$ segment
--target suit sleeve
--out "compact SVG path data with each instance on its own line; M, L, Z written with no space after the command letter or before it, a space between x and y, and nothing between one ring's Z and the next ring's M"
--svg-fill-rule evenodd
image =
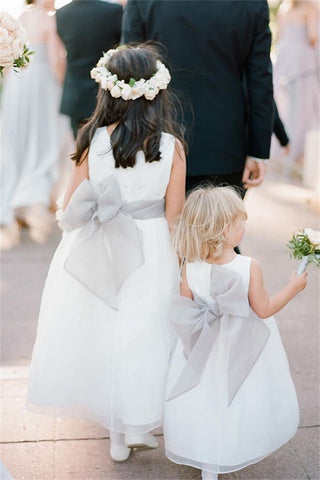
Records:
M138 3L136 0L128 0L125 8L123 17L122 22L122 32L121 43L136 42L143 42L147 40L145 30L145 26L142 20L140 11Z
M271 35L269 27L269 14L267 1L259 2L260 7L256 13L256 26L254 36L245 67L246 73L248 93L248 144L247 155L264 159L269 158L271 137L273 126L273 98L272 67L270 57Z
M279 115L277 107L275 101L274 103L274 118L273 131L281 145L281 146L285 146L289 143L289 139L283 123Z

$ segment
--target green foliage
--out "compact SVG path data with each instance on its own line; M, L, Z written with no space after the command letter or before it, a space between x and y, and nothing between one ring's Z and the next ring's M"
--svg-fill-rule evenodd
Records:
M320 265L320 249L319 245L315 245L311 242L306 234L302 231L297 234L293 234L292 239L288 242L287 246L290 250L291 257L297 260L301 260L303 257L308 256L308 263L313 263L319 267Z

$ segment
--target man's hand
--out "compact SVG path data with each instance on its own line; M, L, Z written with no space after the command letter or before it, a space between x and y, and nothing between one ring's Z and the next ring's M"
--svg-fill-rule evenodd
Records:
M263 182L267 169L267 164L263 161L257 161L249 157L246 161L242 179L243 184L246 189L259 186Z

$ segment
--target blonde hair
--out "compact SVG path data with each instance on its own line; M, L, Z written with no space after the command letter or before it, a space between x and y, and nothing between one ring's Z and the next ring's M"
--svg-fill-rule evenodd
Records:
M195 190L188 196L173 234L173 244L179 256L186 259L186 261L205 260L209 258L217 258L221 255L223 245L227 238L224 233L226 227L230 226L240 217L247 219L247 215L243 201L236 191L230 187L210 187L206 188L199 188Z

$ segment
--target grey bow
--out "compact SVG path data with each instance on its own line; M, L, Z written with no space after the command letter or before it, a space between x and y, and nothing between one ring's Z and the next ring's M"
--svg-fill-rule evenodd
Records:
M187 363L171 391L167 400L171 400L195 387L199 382L209 356L219 334L221 326L221 317L226 316L239 316L240 328L235 328L231 341L228 370L228 402L229 406L263 350L270 335L270 331L259 317L249 308L248 297L239 274L223 266L213 265L211 271L211 277L210 294L214 300L208 304L194 294L194 301L189 298L181 296L174 296L172 306L172 323L184 346L184 353Z
M72 247L64 266L65 270L115 310L118 306L117 297L123 283L129 275L144 263L144 257L142 245L141 232L138 228L134 219L146 219L164 216L164 199L152 201L140 201L124 203L118 183L114 176L109 176L102 185L100 192L96 194L89 180L84 180L74 192L67 207L60 217L60 227L67 231L71 231L83 227Z

